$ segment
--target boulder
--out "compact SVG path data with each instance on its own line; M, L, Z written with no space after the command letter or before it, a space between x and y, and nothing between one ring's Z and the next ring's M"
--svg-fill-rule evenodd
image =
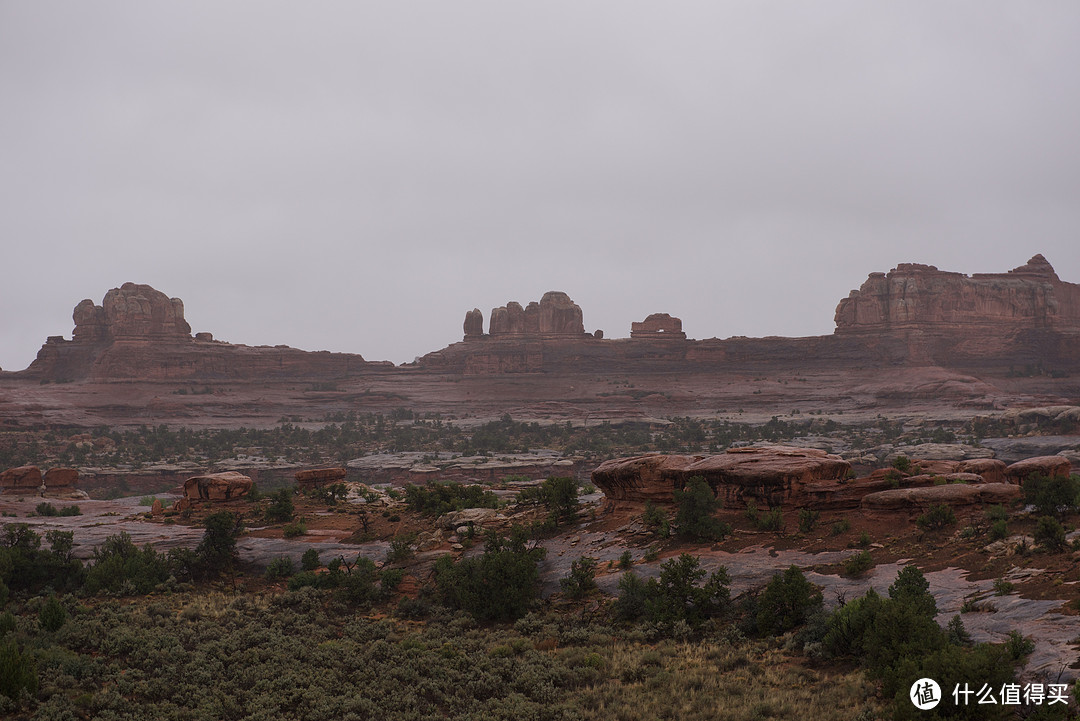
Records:
M67 468L51 468L44 473L43 480L44 484L49 491L63 489L74 488L77 484L79 473L77 469Z
M865 511L900 511L925 510L934 505L944 504L950 507L1005 503L1012 501L1021 494L1021 489L1015 485L1006 483L985 483L972 485L954 484L892 489L869 493L862 498L861 505Z
M294 474L299 487L303 490L307 490L324 486L344 481L347 475L347 469L342 467L335 467L331 468L303 470L299 471Z
M488 508L471 508L445 514L439 517L436 522L437 527L442 529L455 530L461 526L476 525L482 525L496 521L506 520L504 516L500 515L496 509Z
M972 473L977 474L982 477L983 481L987 483L1003 483L1007 482L1006 470L1006 464L1001 460L989 458L980 458L961 461L956 471L963 473Z
M40 469L36 466L21 466L4 471L0 476L0 490L20 492L31 491L37 492L42 484L43 479Z
M252 478L234 471L225 472L189 477L184 484L184 495L186 499L220 501L234 500L245 496L250 492L252 485Z
M1021 485L1027 477L1034 474L1039 474L1049 477L1068 477L1071 472L1071 464L1068 459L1062 456L1039 456L1022 460L1007 466L1006 473L1009 480Z
M592 483L603 492L608 499L623 501L651 501L655 503L672 503L674 490L683 486L684 480L683 470L703 456L649 454L608 460L600 464L592 473Z
M155 498L151 508L151 516L160 516L163 512L163 505L160 499Z

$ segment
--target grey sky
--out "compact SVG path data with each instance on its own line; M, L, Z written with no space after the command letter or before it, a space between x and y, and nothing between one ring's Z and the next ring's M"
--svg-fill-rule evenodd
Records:
M191 327L229 341L345 351L402 362L460 339L465 310L505 304L539 299L545 290L564 290L583 307L586 328L621 338L650 311L679 315L690 338L831 333L834 305L869 274L912 260L966 273L1006 270L1042 251L1065 280L1080 282L1080 8L1076 2L550 2L47 2L0 0L0 305L0 367L25 368L47 335L71 334L73 305L132 280L183 298Z

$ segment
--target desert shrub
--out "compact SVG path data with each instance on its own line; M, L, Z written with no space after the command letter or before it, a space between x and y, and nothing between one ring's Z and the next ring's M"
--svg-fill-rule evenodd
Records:
M13 631L16 629L16 623L14 615L9 611L0 614L0 638Z
M1024 502L1033 505L1040 516L1056 515L1077 510L1080 491L1080 476L1074 475L1067 477L1058 476L1050 477L1038 473L1028 476L1023 483Z
M1005 649L1013 659L1018 661L1031 654L1035 649L1035 644L1033 640L1023 636L1018 630L1011 630L1005 642Z
M35 511L37 516L54 517L60 515L58 510L51 502L41 502L36 506Z
M812 612L821 608L823 601L821 593L816 590L797 566L791 565L784 573L776 573L756 601L755 620L756 631L761 634L777 635L804 624Z
M140 551L125 531L106 538L104 542L94 550L92 564L86 571L85 590L90 593L102 592L147 594L169 578L170 571L166 556L158 553L149 544Z
M633 565L633 558L631 552L628 550L623 552L620 557L618 563L618 567L623 570L629 570ZM1 602L0 606L2 606Z
M985 515L988 520L996 522L999 521L1006 521L1008 517L1008 513L1003 504L997 504L985 510Z
M539 547L527 548L523 529L513 528L509 538L501 538L492 533L488 536L483 554L477 557L462 559L456 562L449 556L442 556L435 562L434 573L436 586L435 598L445 605L464 610L481 620L513 620L523 615L537 598L539 578L538 565L544 554L544 549Z
M14 700L19 698L20 692L24 690L32 696L36 694L38 689L38 675L37 668L30 653L22 653L13 640L9 639L0 643L0 694Z
M305 571L313 571L317 569L321 566L319 555L319 550L312 548L305 551L301 560L301 568Z
M41 629L48 632L54 632L58 630L67 622L68 615L66 610L55 595L50 595L39 611L38 619Z
M381 588L376 585L380 575L374 563L371 559L358 556L354 565L346 573L339 575L338 597L348 604L365 609L382 599L383 595Z
M938 612L935 599L929 591L929 583L922 572L915 565L907 565L899 571L896 579L888 590L890 599L898 603L911 607L917 615L933 618Z
M1038 520L1033 536L1035 543L1049 552L1056 553L1065 550L1066 546L1065 532L1063 527L1057 519L1051 516L1042 516Z
M340 482L323 486L311 488L307 493L310 498L325 502L328 506L333 506L347 498L348 492L348 488L345 483Z
M416 533L407 533L395 537L391 540L386 559L390 563L403 562L413 557L414 553L412 545L416 539Z
M765 531L782 532L785 526L783 521L781 508L777 507L769 510L760 516L757 521L757 526L759 530Z
M283 536L286 538L291 538L307 534L306 518L299 518L288 524L283 527Z
M692 539L720 540L731 533L731 526L713 517L715 511L722 507L722 503L715 495L703 477L696 476L689 479L685 489L674 491L675 502L679 505L675 521L680 536Z
M830 530L831 535L836 536L841 535L850 530L850 522L848 519L844 518L833 523Z
M995 595L1000 596L1004 596L1010 594L1014 589L1014 584L1002 578L999 578L994 581L993 586L995 591Z
M994 521L989 532L989 537L991 541L1002 540L1008 536L1007 522L1003 519Z
M595 574L597 563L595 558L584 556L572 561L570 576L560 580L560 585L565 596L572 599L579 599L583 598L596 589Z
M700 567L699 559L685 553L662 564L660 578L644 582L628 571L619 581L619 596L615 604L615 617L625 620L643 619L671 630L679 623L691 628L698 626L705 620L727 612L730 608L730 579L724 566L710 575Z
M196 549L194 559L187 559L197 561L197 571L206 576L215 577L225 570L231 571L236 561L236 542L243 528L241 519L227 510L206 516L204 523L206 530L202 539Z
M650 501L646 501L645 509L641 517L642 522L645 527L651 531L658 533L663 537L667 537L670 533L670 526L668 514L665 510L656 506Z
M540 503L546 506L555 524L571 523L576 520L578 507L578 486L576 480L570 477L550 477L537 487L523 489L518 496L518 503Z
M848 557L844 563L844 575L854 578L864 575L867 572L875 565L872 557L869 551L864 550Z
M406 485L404 499L407 506L411 511L425 515L435 516L467 508L498 508L498 499L496 495L478 485L466 485L455 483L431 483L424 486Z
M277 558L270 562L265 572L265 578L271 581L275 581L287 578L293 575L294 570L292 558L288 556L283 556Z
M47 588L60 592L77 590L82 584L85 569L80 561L71 558L71 532L57 531L47 532L53 549L41 550L41 537L26 524L7 524L0 535L0 581L12 591L21 591L35 593Z
M820 511L804 508L799 510L798 523L800 533L810 533L813 529L820 516Z
M920 529L927 530L939 530L956 523L956 518L952 508L945 504L937 504L931 506L930 510L926 513L919 516L916 523Z
M891 464L894 469L903 473L909 473L912 468L912 463L910 459L903 455L898 455Z
M291 520L295 511L293 500L294 490L292 487L283 487L274 492L271 496L271 501L266 511L265 516L266 520L273 523L283 522L287 522Z

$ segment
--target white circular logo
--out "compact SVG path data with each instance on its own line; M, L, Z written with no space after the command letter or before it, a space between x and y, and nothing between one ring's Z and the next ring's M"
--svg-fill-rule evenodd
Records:
M931 678L923 678L918 680L912 685L909 696L913 704L920 710L929 710L935 708L941 700L941 690L939 684Z

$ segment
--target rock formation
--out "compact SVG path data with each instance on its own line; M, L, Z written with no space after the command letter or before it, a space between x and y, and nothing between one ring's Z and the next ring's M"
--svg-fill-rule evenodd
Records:
M898 488L869 493L862 498L861 507L868 511L898 511L903 510L918 512L929 510L930 506L942 504L952 507L1006 503L1013 501L1021 495L1022 491L1017 485L1006 483L992 483L972 484L955 483L911 488Z
M344 481L347 475L347 469L342 467L302 470L295 473L295 478L299 487L303 490L307 490L324 486Z
M519 303L512 301L503 306L495 308L491 312L488 335L494 339L510 337L532 336L580 338L585 335L581 308L565 293L557 291L548 291L538 302L531 302L524 309ZM468 326L470 322L476 323L478 311L475 310L466 316L466 336L470 335ZM482 328L482 316L478 317Z
M464 332L464 339L467 340L479 338L483 335L483 317L482 312L478 309L474 308L473 310L467 312L463 326Z
M894 330L908 328L1022 326L1026 328L1045 328L1057 326L1072 329L1080 328L1080 286L1060 281L1055 271L1042 255L1036 255L1025 264L1006 273L965 275L961 273L940 271L935 266L909 263L900 264L889 273L871 273L867 281L837 305L835 320L838 332Z
M39 467L30 465L9 469L0 474L0 493L27 494L39 494L44 486L44 494L50 496L63 496L67 494L74 494L80 497L86 497L76 489L79 476L78 470L70 468L51 468L42 473Z
M190 477L185 482L183 488L185 498L189 500L201 500L224 501L237 499L247 495L250 491L252 486L252 478L234 471L224 472Z
M1071 462L1063 456L1053 455L1055 456L1041 456L1029 458L1013 463L1007 467L1006 474L1009 480L1020 485L1031 475L1037 474L1047 477L1068 477L1071 472Z
M646 317L644 321L631 323L631 338L660 339L680 339L685 340L687 336L682 330L682 320L665 313L655 313Z
M147 285L126 283L107 292L100 306L86 299L75 306L73 339L69 341L60 336L50 336L24 375L49 381L96 380L166 380L261 379L279 377L324 380L342 378L361 370L370 370L374 367L358 355L322 352L307 352L283 346L253 348L214 341L211 333L201 332L192 337L190 326L184 318L184 306L179 298L171 298Z
M809 491L816 485L834 483L844 479L850 470L850 464L838 456L815 449L781 446L730 448L726 453L708 456L674 456L652 455L605 461L592 474L593 483L613 500L650 501L672 503L674 490L682 488L691 478L699 476L706 480L716 495L728 503L740 504L750 500L770 506L806 504L810 499Z

